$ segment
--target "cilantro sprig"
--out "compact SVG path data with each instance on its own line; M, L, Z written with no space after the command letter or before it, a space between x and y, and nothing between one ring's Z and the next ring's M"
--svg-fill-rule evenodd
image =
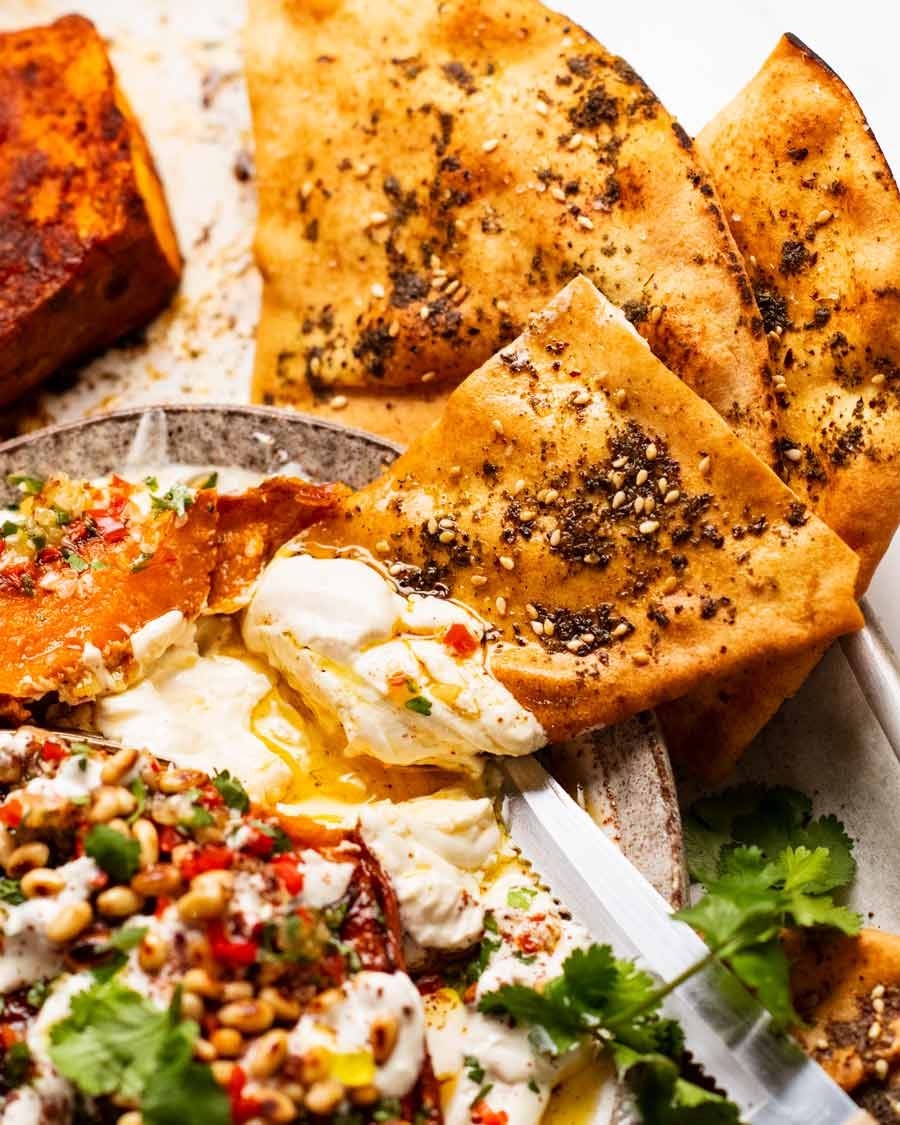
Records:
M85 851L115 883L127 883L139 868L140 847L137 841L104 824L100 824L91 829L84 841Z
M177 482L162 495L151 493L151 503L153 508L157 510L170 510L175 512L177 516L183 517L188 509L194 504L194 498L192 490L183 483Z

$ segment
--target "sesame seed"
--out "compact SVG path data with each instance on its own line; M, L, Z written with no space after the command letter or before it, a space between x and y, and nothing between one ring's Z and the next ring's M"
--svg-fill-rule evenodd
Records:
M461 466L457 465L452 465L449 471L449 474L452 478L456 478L460 476L462 471Z
M559 498L559 491L552 488L547 490L544 496L544 502L547 504L554 504Z
M610 482L618 489L624 485L625 481L625 473L621 471L614 471L609 474Z
M574 404L579 406L588 404L591 400L591 394L586 390L581 390L575 395L573 400Z
M582 646L582 641L578 638L573 638L566 643L566 647L569 652L576 653Z
M518 495L525 489L526 485L526 480L519 478L515 483L513 489L513 495Z
M453 297L453 301L457 306L463 303L469 295L469 290L463 286L457 291Z
M877 998L872 1000L872 1007L874 1012L879 1015L883 1013L885 1005L883 998Z
M437 254L433 253L430 255L429 262L430 268L433 270L438 270L441 266L441 259Z
M303 199L308 199L311 195L314 189L314 185L310 181L306 181L302 184L300 194Z
M647 496L644 501L644 511L649 514L655 510L656 502L652 496Z
M621 456L612 461L612 467L615 469L620 469L624 467L627 463L627 456Z
M639 666L645 666L650 662L650 658L648 654L644 652L638 652L633 654L632 658L634 663Z
M368 217L367 223L366 225L370 227L378 227L387 223L389 219L388 213L381 211L372 211Z
M420 381L423 383L429 383L435 380L438 374L434 371L430 371L423 374Z
M741 214L733 212L731 216L732 222L736 223L740 223L742 219Z
M659 528L659 522L651 519L642 522L639 526L639 533L647 535L655 533Z
M626 501L626 496L625 492L620 490L614 496L612 502L612 509L616 510L622 506Z
M876 1041L881 1035L882 1028L880 1022L876 1020L871 1023L867 1032L867 1036L870 1041Z
M582 134L576 133L570 138L567 146L570 151L574 151L579 148L583 140Z
M503 425L501 420L497 419L493 419L491 423L492 428L497 435L502 435L504 431Z
M527 603L525 607L526 613L530 619L535 620L538 616L538 612L535 606L531 603Z
M678 501L681 495L679 489L672 489L665 493L664 502L666 504L672 504Z
M541 99L538 99L535 104L535 108L538 113L544 116L548 115L549 109L549 105Z
M641 486L648 480L649 474L646 469L640 469L637 474L635 482L637 486Z
M889 1067L887 1060L883 1058L880 1058L876 1060L874 1068L876 1075L879 1079L884 1080L887 1076Z
M882 984L877 984L871 991L870 995L873 1000L882 998L885 993L885 986Z
M519 521L525 523L533 521L536 517L537 513L532 510L529 509L519 512Z
M657 484L660 494L664 496L668 490L668 481L666 477L660 477L657 482Z
M477 574L471 576L470 581L473 586L477 587L481 587L487 584L488 578L483 575Z
M403 574L406 570L406 566L401 563L393 563L389 569L389 574L395 577Z
M582 214L578 216L577 221L578 225L588 230L593 230L594 226L593 221L587 216Z
M703 456L698 464L698 470L700 474L705 476L709 473L711 466L711 460L709 456Z
M393 338L397 336L400 330L400 324L396 319L391 322L389 326L388 331L389 336Z
M432 516L427 522L427 530L430 535L436 535L438 531L438 527L437 520Z
M644 511L645 500L641 495L635 498L633 505L633 510L635 515L639 515Z
M461 283L458 279L453 279L446 287L444 291L447 296L451 296L459 288Z
M617 405L624 406L627 400L627 393L624 389L620 389L615 392L614 399Z
M679 582L678 577L671 575L663 582L662 589L663 594L668 594L672 593L677 589Z
M566 202L567 198L564 191L557 186L551 187L551 194L553 198L559 202Z
M422 305L419 311L419 315L420 319L425 320L430 316L431 311L430 306L426 305Z
M339 394L333 397L330 401L330 407L335 410L340 410L344 408L348 405L348 399L346 395Z
M629 631L629 627L626 623L622 622L613 629L611 635L615 638L619 638L625 636Z
M482 150L486 153L491 153L498 147L499 141L495 138L487 140L482 144Z
M498 312L504 313L508 312L510 307L508 301L502 300L495 300L495 306Z
M374 283L371 287L371 295L379 300L385 296L385 291L384 286L379 283Z
M877 373L871 377L871 384L878 386L882 386L886 380L886 376L882 373Z
M543 623L538 620L532 620L530 623L531 627L535 634L539 636L543 635L544 629Z
M817 1050L827 1050L829 1046L828 1040L824 1038L819 1038L816 1043L815 1046Z
M543 631L545 636L552 636L555 631L555 624L551 619L547 618L543 622Z
M507 609L507 600L501 595L496 597L495 602L495 607L498 613L501 617L506 615Z
M309 363L310 371L313 375L317 375L321 370L321 359L317 356L311 356Z
M596 564L599 560L599 555L593 552L591 552L584 555L583 558L584 563L591 565Z
M801 449L797 448L789 448L784 451L784 454L787 459L795 463L800 461L803 455Z
M515 567L515 562L513 558L509 556L504 555L497 558L501 566L508 571L512 571Z
M456 525L456 520L452 517L442 517L439 521L439 527L443 529L455 529Z
M653 306L650 312L650 317L651 323L658 323L661 318L663 311L662 307L657 305L658 306Z
M439 538L439 542L446 545L453 542L455 538L455 532L448 530L440 532Z
M828 222L833 216L832 212L828 209L822 209L816 217L815 222L816 225L822 225Z
M648 461L653 461L657 458L658 452L655 443L650 442L645 449L645 456Z
M583 643L589 645L593 643L595 639L595 635L591 632L588 632L581 634L580 639Z
M558 546L561 540L561 533L559 529L555 529L551 534L549 538L550 547L554 547Z
M380 554L387 554L390 550L390 546L387 540L379 540L375 545L376 552Z

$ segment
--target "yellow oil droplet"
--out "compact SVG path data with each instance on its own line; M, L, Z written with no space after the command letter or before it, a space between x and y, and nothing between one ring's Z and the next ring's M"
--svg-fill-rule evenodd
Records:
M569 1076L553 1091L541 1121L541 1125L585 1125L596 1120L606 1119L599 1114L601 1103L608 1097L612 1098L613 1090L612 1084L613 1072L611 1064L604 1058L592 1060L579 1070Z

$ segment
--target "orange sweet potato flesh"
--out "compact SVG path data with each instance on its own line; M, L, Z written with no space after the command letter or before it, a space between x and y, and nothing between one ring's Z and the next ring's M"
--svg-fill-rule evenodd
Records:
M110 671L131 658L130 633L171 610L180 610L188 620L197 616L207 599L215 557L217 512L215 493L202 491L181 521L170 511L159 515L152 525L154 555L138 570L135 566L133 542L110 544L98 537L81 547L84 559L90 564L103 562L101 570L90 565L82 574L66 574L67 581L55 590L36 585L31 597L7 583L0 585L0 631L5 639L0 656L0 701L5 696L21 700L36 699L53 690L71 701L94 694L84 654L85 645L95 645Z
M162 188L140 128L118 84L101 38L90 21L74 14L42 27L0 35L0 406L17 398L59 368L108 345L145 324L168 302L180 278L181 258Z
M220 495L218 500L219 520L217 542L217 558L209 599L209 613L233 612L246 604L254 582L265 565L284 543L335 508L339 500L350 491L340 484L317 485L294 478L273 477L242 493Z

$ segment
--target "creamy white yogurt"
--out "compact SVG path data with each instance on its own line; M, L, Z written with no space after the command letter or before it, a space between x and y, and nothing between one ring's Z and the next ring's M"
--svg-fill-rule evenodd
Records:
M480 753L518 755L532 752L547 741L539 723L490 672L482 642L484 624L462 605L430 596L402 597L377 569L358 559L279 555L265 570L245 616L243 637L250 650L265 655L318 714L343 725L349 754L367 753L389 764L437 763L473 769ZM473 653L458 657L443 641L451 624L463 625L479 643Z
M327 859L311 848L300 852L302 864L300 870L303 877L303 887L299 897L305 905L314 908L322 908L340 900L347 892L356 867L355 863L338 863Z

